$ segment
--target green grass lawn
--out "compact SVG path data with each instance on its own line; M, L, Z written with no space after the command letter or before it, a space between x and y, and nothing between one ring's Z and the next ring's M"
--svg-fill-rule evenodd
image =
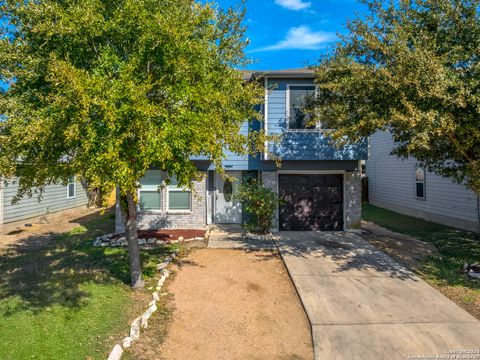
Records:
M480 319L480 281L469 281L464 273L460 271L464 263L480 262L480 243L478 239L478 234L461 230L401 214L368 204L363 204L363 220L369 221L395 232L406 234L434 245L438 250L440 256L430 257L425 258L419 271L420 275L478 318Z
M110 211L102 215L96 214L79 221L82 225L67 233L55 235L46 245L42 239L29 238L0 254L0 338L2 343L0 347L0 359L105 359L114 344L128 334L129 323L145 309L150 299L148 291L133 292L129 286L128 255L126 249L92 247L93 236L113 231L114 217ZM173 249L167 248L160 248L141 252L145 278L152 283L155 272L155 264Z

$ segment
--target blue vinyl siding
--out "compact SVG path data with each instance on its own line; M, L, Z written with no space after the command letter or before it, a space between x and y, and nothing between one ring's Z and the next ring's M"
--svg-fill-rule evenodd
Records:
M268 113L267 130L269 134L276 135L281 135L281 140L277 142L269 142L269 151L284 160L360 160L367 159L367 143L357 144L339 149L331 145L328 139L319 131L287 131L286 106L287 84L313 84L313 80L298 79L284 80L271 79L268 83L269 92L268 97Z
M225 169L230 170L259 170L261 166L260 154L257 156L239 154L229 151L225 151L225 159L222 164ZM242 125L240 129L240 133L246 136L248 135L249 131L259 131L261 127L261 123L257 121L250 122L246 120ZM207 160L207 157L195 157L191 160ZM216 168L212 163L207 170L213 170Z
M269 152L278 156L281 160L288 161L302 160L307 161L342 160L362 160L367 159L368 149L366 141L360 144L352 145L339 149L331 145L328 139L319 131L287 131L286 106L286 95L287 84L306 85L313 85L313 79L270 79L268 83L268 118L266 122L266 129L269 134L281 135L280 141L276 142L271 141L268 145ZM272 170L274 165L261 159L261 156L241 155L228 151L222 166L228 170ZM240 132L245 135L252 131L259 131L265 124L257 121L251 123L247 121L242 124ZM209 160L205 157L195 157L191 159L197 161ZM205 170L215 170L215 165L211 164ZM263 106L258 106L258 111L263 111Z
M246 168L248 163L248 156L246 155L242 155L234 153L230 151L226 151L226 159L223 163L223 166L228 169L236 169L234 170L242 169ZM240 134L247 136L249 131L249 125L248 121L247 121L242 124L242 125L240 129Z

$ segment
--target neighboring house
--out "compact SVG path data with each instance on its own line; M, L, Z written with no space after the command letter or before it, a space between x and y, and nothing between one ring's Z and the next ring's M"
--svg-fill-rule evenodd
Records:
M393 210L405 214L463 229L478 231L478 204L476 195L470 190L447 179L427 171L413 158L402 160L390 154L395 144L389 132L378 132L369 138L370 152L366 166L369 185L369 201L374 205Z
M270 134L281 135L281 141L265 143L269 151L253 156L229 154L222 166L234 181L227 180L218 173L212 163L204 159L193 159L200 171L204 173L204 179L193 182L193 192L178 188L174 182L165 188L160 187L165 176L160 170L150 169L140 183L139 195L141 212L139 218L139 228L201 228L208 224L241 224L246 216L241 206L232 195L238 185L248 177L258 178L266 186L274 190L285 201L276 212L273 230L360 230L361 212L361 186L360 161L367 158L367 143L336 149L330 145L321 128L306 128L308 120L302 111L305 97L314 93L315 89L313 72L306 69L290 70L246 73L246 81L260 81L265 87L265 103L260 109L264 114L264 121L251 124L245 123L240 131L246 134L250 131L257 131L263 127ZM117 202L117 233L124 230ZM281 158L281 167L276 167L274 156Z
M17 191L17 183L9 179L8 184L0 178L0 225L30 218L81 206L87 205L88 201L86 192L81 184L72 177L67 185L51 185L47 186L40 202L35 194L31 197L25 197L12 206L11 202Z

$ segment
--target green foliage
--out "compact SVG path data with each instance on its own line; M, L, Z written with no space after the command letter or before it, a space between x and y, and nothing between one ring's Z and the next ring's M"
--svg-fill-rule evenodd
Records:
M219 10L214 4L190 0L64 0L30 1L7 0L0 2L0 11L10 25L0 29L0 80L9 83L9 89L0 94L0 114L6 115L0 125L0 173L5 176L20 176L18 196L31 195L33 189L43 190L46 185L57 181L66 182L69 175L79 174L90 187L109 190L118 185L122 194L135 193L139 180L148 168L156 166L176 176L181 185L189 186L192 179L199 175L190 157L205 156L219 166L226 150L244 153L262 144L261 133L251 140L238 133L242 122L260 116L253 106L261 102L262 91L258 84L244 82L241 73L233 68L247 64L243 50L247 44L242 23L244 9Z
M316 103L315 118L335 130L330 133L340 144L346 141L356 141L379 130L389 130L397 144L393 152L400 157L414 156L431 170L465 184L479 194L480 184L480 0L407 0L391 1L363 0L369 6L370 14L363 18L358 18L348 23L349 34L343 35L333 54L323 57L316 70L318 89Z
M112 212L108 212L103 215L85 217L78 220L82 225L62 234L55 234L49 242L32 237L23 242L21 246L12 246L0 253L0 335L2 339L0 350L0 359L56 359L60 360L95 359L106 359L114 344L123 338L132 320L142 312L150 299L149 291L142 295L133 293L128 285L129 279L128 254L126 249L92 247L92 240L95 236L113 231L114 219ZM170 247L142 251L143 274L152 286L157 273L155 265L173 249Z
M420 270L420 275L433 284L440 287L451 286L456 288L458 293L467 295L475 299L473 308L470 300L457 297L453 299L468 309L476 309L471 313L478 317L480 313L479 305L480 301L480 281L469 281L464 273L460 271L464 264L477 262L480 257L480 244L478 240L478 234L427 221L381 208L365 203L362 208L362 218L396 232L409 235L425 242L433 244L441 256L431 256L424 259ZM447 291L448 296L452 295Z
M242 23L244 9L219 10L214 4L191 0L54 0L37 1L5 0L0 2L2 21L8 25L0 27L0 80L9 84L8 90L0 93L0 171L5 178L19 176L16 200L37 190L42 193L46 185L57 182L66 183L69 176L79 175L83 183L105 195L118 185L130 254L129 259L133 287L141 287L137 238L137 190L140 180L148 169L154 166L177 178L179 185L190 187L192 180L200 176L191 157L207 157L219 168L226 151L243 154L263 146L263 133L257 133L248 138L238 131L245 119L253 121L260 116L253 106L261 102L263 92L259 84L245 82L241 73L234 69L248 63L243 50L247 44Z
M477 234L467 231L453 228L448 226L401 214L385 209L368 204L364 204L362 208L363 216L364 220L372 222L396 232L406 234L432 244L437 248L441 255L454 259L457 263L457 269L462 266L464 262L473 263L477 261L480 257L480 245L477 239Z
M250 231L257 231L266 235L270 231L274 214L280 201L274 191L265 187L257 181L252 179L250 179L239 186L235 194L235 197L240 200L243 207L247 212L249 217L245 225Z

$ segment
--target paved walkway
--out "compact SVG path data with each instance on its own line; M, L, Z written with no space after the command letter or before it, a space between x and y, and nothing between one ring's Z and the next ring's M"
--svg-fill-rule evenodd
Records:
M276 234L279 249L306 311L311 324L316 359L370 359L409 359L413 355L445 355L445 350L480 349L480 322L405 268L363 240L357 234L345 233L284 232ZM479 354L472 359L480 359Z
M239 226L214 226L210 232L208 244L208 248L221 249L237 249L260 250L276 250L276 244L271 240L253 240L242 237L243 229Z

